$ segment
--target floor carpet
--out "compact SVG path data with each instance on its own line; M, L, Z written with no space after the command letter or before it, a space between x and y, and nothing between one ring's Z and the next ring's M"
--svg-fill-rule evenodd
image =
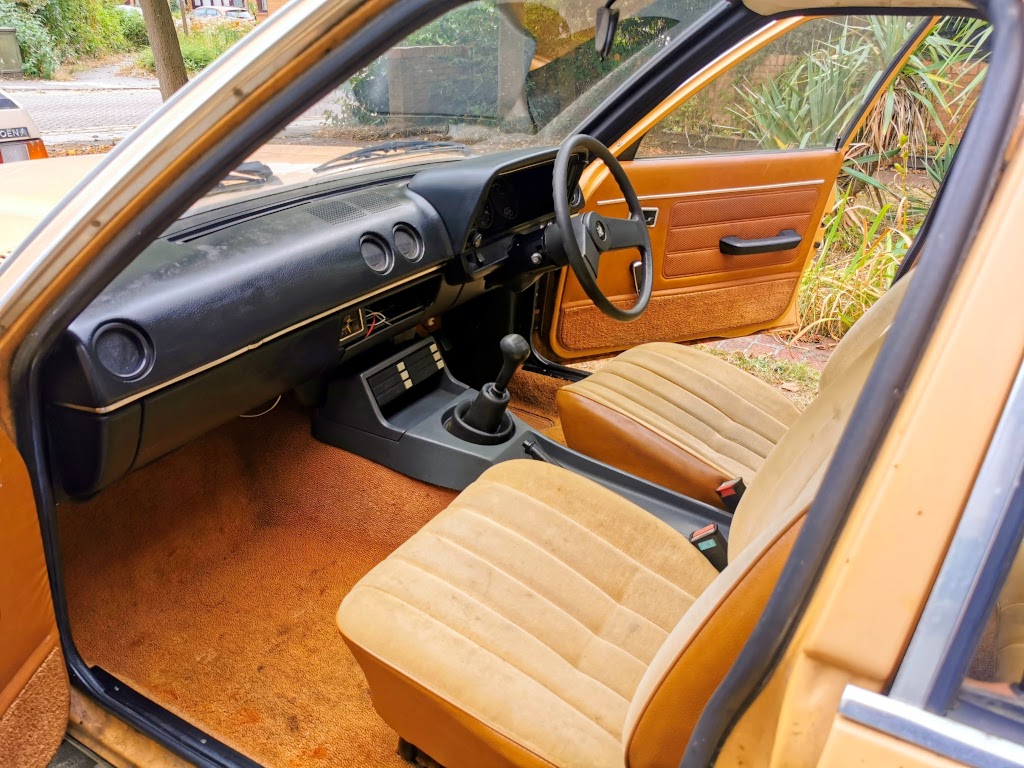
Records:
M555 395L559 389L569 383L568 381L532 372L527 372L520 369L513 377L509 385L510 401L509 409L531 427L553 440L565 444L565 440L555 402Z
M365 680L335 626L335 610L357 580L448 504L455 493L416 481L311 439L307 412L285 403L263 417L237 420L128 477L85 504L64 504L57 510L73 636L86 661L103 667L152 699L250 757L268 766L399 766L395 735L372 710Z

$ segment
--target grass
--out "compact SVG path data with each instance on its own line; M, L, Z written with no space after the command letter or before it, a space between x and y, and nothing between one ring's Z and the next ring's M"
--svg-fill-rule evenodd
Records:
M805 363L779 359L769 355L749 356L741 352L733 352L704 347L702 351L722 359L762 380L777 389L792 400L800 408L806 407L814 398L818 391L820 372Z
M849 184L823 222L825 233L820 247L802 276L798 298L799 328L796 339L809 334L838 339L885 293L914 240L933 199L932 191L912 185L902 167L890 185L880 184L855 192L856 185Z

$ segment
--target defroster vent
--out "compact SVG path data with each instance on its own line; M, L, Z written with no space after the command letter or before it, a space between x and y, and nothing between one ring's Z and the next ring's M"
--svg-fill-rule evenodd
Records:
M376 191L347 196L319 203L308 208L308 212L330 224L335 225L360 219L371 213L379 213L399 207L403 199L397 190L393 192L382 192Z

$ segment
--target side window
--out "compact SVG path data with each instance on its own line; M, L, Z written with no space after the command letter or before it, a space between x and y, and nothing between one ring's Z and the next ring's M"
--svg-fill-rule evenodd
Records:
M834 146L856 117L879 81L923 23L920 17L849 16L811 19L774 40L708 84L660 122L641 141L636 157L679 156L771 150L810 149Z

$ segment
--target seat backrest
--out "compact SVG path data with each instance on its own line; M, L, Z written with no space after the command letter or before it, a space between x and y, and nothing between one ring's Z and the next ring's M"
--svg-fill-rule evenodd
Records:
M692 730L706 703L735 660L762 611L791 550L808 507L817 490L885 336L884 332L865 344L845 364L843 371L803 412L773 450L742 499L734 517L729 544L729 564L691 606L655 656L639 684L628 711L623 732L626 765L631 768L676 767Z
M995 680L1010 683L1020 682L1024 676L1024 547L1017 554L997 602L996 657Z
M849 366L861 356L865 349L875 344L880 337L884 337L892 323L896 313L909 285L914 272L910 272L886 291L850 328L833 351L822 372L818 391L822 391L834 381L841 378Z

